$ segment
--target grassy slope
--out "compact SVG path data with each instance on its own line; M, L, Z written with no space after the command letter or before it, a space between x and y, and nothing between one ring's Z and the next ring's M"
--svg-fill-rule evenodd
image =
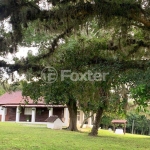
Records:
M149 150L150 148L150 137L146 136L134 135L129 134L123 135L116 135L110 131L100 130L100 135L97 137L91 137L87 136L87 133L80 133L61 130L55 130L47 129L46 127L32 126L26 126L21 124L11 123L0 123L0 150Z

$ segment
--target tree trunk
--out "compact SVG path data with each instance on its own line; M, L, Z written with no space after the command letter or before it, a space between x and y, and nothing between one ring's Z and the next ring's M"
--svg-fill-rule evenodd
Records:
M102 105L98 104L99 105L98 109L96 113L95 122L94 122L92 130L89 134L89 135L93 136L97 136L98 134L98 130L102 116L104 109L106 109L108 105L108 101L107 96L108 98L108 92L107 94L108 89L101 87L99 87L99 96L102 98L101 101L102 99L101 104Z
M69 111L70 120L68 130L73 131L78 131L77 126L77 110L76 101L71 99L70 99L68 103L67 102L67 106Z
M145 134L144 133L143 127L141 130L141 135Z
M98 130L100 123L103 112L103 107L99 107L96 113L95 121L91 132L88 134L91 136L97 136L98 134Z
M85 118L82 123L80 127L81 128L83 128L83 126L88 119L89 118Z

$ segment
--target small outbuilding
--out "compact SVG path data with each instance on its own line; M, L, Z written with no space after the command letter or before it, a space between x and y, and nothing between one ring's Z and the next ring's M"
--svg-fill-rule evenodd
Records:
M114 126L114 132L118 134L123 134L124 133L125 135L126 131L126 126L127 120L112 120L111 122ZM123 124L124 125L123 129L116 129L115 131L115 126L116 124L120 124L118 125Z
M47 121L47 128L56 129L61 130L62 128L63 121L56 115L54 115L49 117L44 121Z

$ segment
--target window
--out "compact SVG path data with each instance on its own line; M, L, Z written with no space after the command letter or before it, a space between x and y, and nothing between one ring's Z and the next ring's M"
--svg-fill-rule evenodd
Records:
M24 114L27 115L32 115L32 108L25 108L25 110Z
M77 121L80 121L80 111L77 111Z

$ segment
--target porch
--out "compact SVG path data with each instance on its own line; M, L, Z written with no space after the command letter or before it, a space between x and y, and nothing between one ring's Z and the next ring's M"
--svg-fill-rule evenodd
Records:
M68 109L63 106L52 107L36 106L30 106L32 105L24 107L18 106L3 106L0 108L1 110L0 117L2 122L7 121L17 122L40 123L44 123L47 118L52 115L56 115L64 121L63 126L68 126L69 120L69 114Z

